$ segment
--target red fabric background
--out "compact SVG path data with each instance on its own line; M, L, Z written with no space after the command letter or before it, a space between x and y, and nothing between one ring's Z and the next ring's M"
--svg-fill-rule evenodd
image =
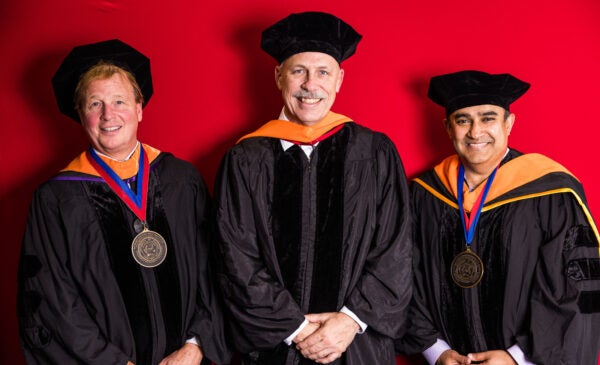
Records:
M494 73L509 72L533 85L512 107L517 116L510 145L524 152L540 152L560 161L584 182L592 213L600 212L600 190L596 181L597 138L599 130L597 113L600 79L600 4L597 0L409 1L396 0L295 2L278 0L164 1L121 0L96 0L10 1L0 1L0 102L2 139L0 158L0 223L2 257L0 289L0 364L21 364L15 312L16 274L21 238L33 189L69 162L70 158L87 146L79 126L57 112L49 80L68 51L75 45L118 37L136 47L151 58L156 93L145 110L140 130L140 140L195 163L211 187L220 158L236 138L279 114L281 102L273 80L274 62L259 49L260 30L292 12L319 10L335 13L353 25L364 37L355 56L344 63L346 77L334 109L373 129L386 132L396 144L411 178L453 151L442 128L443 110L426 99L427 81L432 75L466 69L478 69Z

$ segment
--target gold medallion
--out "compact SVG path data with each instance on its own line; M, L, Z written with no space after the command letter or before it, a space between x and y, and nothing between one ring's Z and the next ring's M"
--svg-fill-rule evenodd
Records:
M132 255L136 262L140 265L147 268L152 268L161 264L167 256L167 246L166 242L162 236L156 232L146 229L145 229L135 237L132 243Z
M459 286L463 288L470 288L478 284L482 279L484 271L484 266L482 260L468 248L466 250L456 255L451 264L451 273L453 281Z

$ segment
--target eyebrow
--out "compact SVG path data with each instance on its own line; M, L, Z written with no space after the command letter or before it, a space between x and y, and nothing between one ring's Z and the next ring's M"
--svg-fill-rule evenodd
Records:
M495 111L488 111L481 113L477 113L477 115L484 116L496 116L499 114ZM464 117L465 118L470 118L471 116L471 114L465 113L458 113L454 115L455 120L456 119Z
M118 94L116 95L112 95L108 98L109 102L113 100L130 100L132 99L124 95ZM83 99L83 102L87 102L99 100L103 100L101 96L99 95L94 94L87 97Z
M485 116L489 116L491 115L496 116L499 114L495 111L488 111L486 112L480 113L480 115Z
M297 64L292 64L287 67L291 68L295 68L299 67L307 69L309 68L309 66L303 63L295 63ZM315 66L314 67L314 68L319 69L330 69L334 67L326 64L319 64Z
M125 94L112 94L107 97L111 98L127 98L129 97ZM93 94L86 98L92 99L97 98L101 98L101 96L97 94Z
M470 114L464 113L458 113L453 116L454 120L455 119L466 117L470 117Z

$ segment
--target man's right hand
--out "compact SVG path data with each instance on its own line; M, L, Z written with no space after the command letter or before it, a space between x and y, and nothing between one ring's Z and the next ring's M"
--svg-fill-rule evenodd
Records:
M316 331L301 342L296 346L303 356L316 362L322 364L327 364L342 356L343 354L354 339L360 328L359 324L347 314L340 312L327 312L329 313L307 314L305 318L311 323L319 324L320 326Z
M490 351L476 353L472 353L467 355L471 360L471 364L477 364L502 365L517 365L516 361L512 357L507 351L503 350L494 350Z
M471 360L466 356L462 355L457 352L450 349L443 352L436 361L436 365L466 365L471 364Z
M302 341L316 331L320 326L320 324L315 322L309 322L296 336L293 340L294 343L297 344Z

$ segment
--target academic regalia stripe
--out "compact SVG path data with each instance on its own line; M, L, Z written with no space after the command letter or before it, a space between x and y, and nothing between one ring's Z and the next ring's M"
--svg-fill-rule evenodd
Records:
M484 206L482 213L510 203L522 200L535 198L554 194L567 193L571 193L575 198L582 209L590 226L592 229L598 243L598 250L600 256L600 235L590 212L586 205L577 193L572 188L561 188L537 193L524 195L500 201ZM449 199L419 178L412 180L422 186L434 196L455 209L458 209L458 204Z

